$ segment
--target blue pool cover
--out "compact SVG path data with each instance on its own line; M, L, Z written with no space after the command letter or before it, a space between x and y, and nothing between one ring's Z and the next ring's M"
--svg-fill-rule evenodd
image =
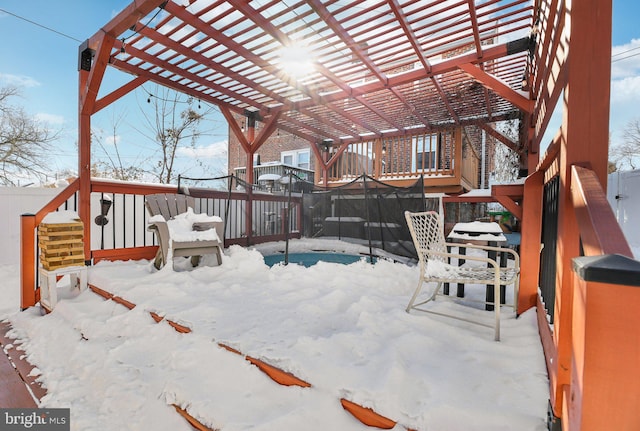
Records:
M348 264L356 262L363 258L363 256L328 252L307 252L305 253L290 253L288 260L290 264L297 264L309 267L316 264L320 261L327 262L344 264ZM267 265L272 266L279 263L284 262L284 254L264 256L264 260Z

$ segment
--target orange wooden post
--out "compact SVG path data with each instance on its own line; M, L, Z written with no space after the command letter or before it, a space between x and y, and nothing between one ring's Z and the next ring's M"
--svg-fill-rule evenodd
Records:
M567 400L568 410L563 417L563 429L571 431L630 430L640 430L640 416L637 411L640 404L640 338L638 331L640 323L640 262L621 255L605 255L590 257L574 258L574 284L572 364L570 393Z
M564 419L563 405L570 401L564 399L564 390L570 383L572 364L572 331L573 283L572 259L580 255L580 235L571 196L571 168L573 164L588 165L597 173L601 183L606 188L608 146L608 129L609 115L612 0L582 0L567 2L565 36L569 41L567 85L564 90L564 107L560 156L560 175L558 240L557 247L557 288L555 308L554 339L557 346L557 360L554 365L557 372L556 387L552 389L551 398L554 414Z
M22 311L36 304L36 284L35 280L36 266L36 255L35 230L36 226L34 214L22 214L21 219L21 302L20 306Z
M253 227L253 185L254 179L253 156L253 152L249 151L246 154L246 173L245 178L247 183L246 194L247 198L245 212L245 226L246 224L245 232L247 240L246 246L252 245Z
M79 114L79 156L78 161L79 183L79 196L78 211L80 219L84 222L84 249L85 263L91 264L91 220L90 216L91 209L90 205L91 183L91 171L90 167L91 163L91 115Z
M536 305L538 293L539 279L542 223L542 203L544 184L544 172L537 171L525 179L521 227L521 244L520 248L521 268L521 277L517 309L518 315Z

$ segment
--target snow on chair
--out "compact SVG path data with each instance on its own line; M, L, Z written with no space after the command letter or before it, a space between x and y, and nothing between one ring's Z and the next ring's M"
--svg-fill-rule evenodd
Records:
M202 255L215 254L218 265L222 265L223 223L220 217L194 213L195 201L193 197L179 194L160 194L146 195L145 200L146 207L152 216L149 220L148 230L154 231L158 239L159 247L153 264L158 270L169 261L178 256L191 257L191 263L194 267L199 264Z
M520 268L518 255L513 249L468 244L446 243L440 214L434 211L414 213L406 211L405 216L418 256L420 269L420 279L405 311L417 310L446 316L484 326L491 327L485 323L442 313L419 307L435 299L444 283L463 283L491 285L494 290L494 301L493 305L495 316L494 330L496 342L500 340L500 286L514 284L514 304L509 305L515 307L518 294ZM507 253L513 256L514 265L510 267L500 267L496 260L484 256L455 254L448 251L448 247L453 248L461 247L501 253L504 259ZM427 299L416 303L424 283L436 282L436 287ZM449 263L452 259L464 259L465 264L461 266L456 266Z

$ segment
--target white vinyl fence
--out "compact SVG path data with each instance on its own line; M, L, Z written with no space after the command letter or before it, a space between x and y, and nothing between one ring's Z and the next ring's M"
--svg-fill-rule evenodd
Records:
M626 237L628 242L634 251L636 259L640 259L640 170L616 172L609 175L608 179L607 196L618 221Z
M43 206L60 193L61 189L55 188L13 187L0 187L0 264L7 264L18 265L20 262L20 220L21 214L28 213L34 213L41 209Z

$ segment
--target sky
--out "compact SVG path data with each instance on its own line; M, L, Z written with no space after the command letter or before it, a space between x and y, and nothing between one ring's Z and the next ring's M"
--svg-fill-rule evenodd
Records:
M53 129L62 130L61 137L52 153L51 166L53 172L69 168L77 171L77 121L78 79L77 64L78 48L81 42L92 36L121 10L132 2L128 0L65 0L58 2L42 0L30 0L26 2L0 0L0 8L25 19L21 19L0 11L0 69L0 85L17 85L23 95L16 103L24 107L27 112L50 124ZM105 147L111 150L114 118L125 117L118 127L116 141L124 155L124 162L136 165L144 164L156 148L135 129L149 133L143 126L143 117L139 114L141 105L148 113L153 111L147 102L148 94L142 90L138 90L92 117L92 127L102 135ZM188 175L203 176L226 174L226 155L227 125L221 117L214 115L199 128L208 135L198 141L196 147L179 155ZM129 81L128 76L108 68L101 95ZM153 94L158 95L153 84L144 84L144 89ZM99 147L94 145L94 158L104 156ZM48 30L24 20L29 20L56 31ZM211 107L201 102L203 111ZM200 169L199 164L204 164L205 169Z
M291 264L268 268L258 250L232 246L226 250L222 266L203 266L188 271L179 261L176 272L167 266L156 272L149 261L101 262L89 268L89 282L137 305L130 311L89 291L72 289L67 278L60 280L58 294L60 298L52 313L42 317L37 306L18 312L19 278L14 266L0 264L0 318L12 323L13 348L21 347L49 392L42 400L42 407L71 408L71 430L191 430L170 404L177 404L210 428L228 430L291 430L295 429L357 431L371 430L346 413L339 402L341 398L366 406L396 422L395 430L544 431L548 398L548 381L534 308L516 318L511 309L502 308L501 342L493 342L493 312L442 300L432 303L432 310L481 321L490 328L436 315L404 312L420 274L419 267L379 260L374 266L363 260L349 265L323 262L309 268ZM279 386L240 356L221 348L222 344L284 370L312 385L308 388ZM369 249L335 240L295 240L290 243L291 253L311 249L341 250L355 255ZM156 325L149 311L190 328L190 333L178 334L164 321ZM466 286L467 299L484 298L485 286ZM263 245L265 255L284 250L283 242Z
M0 85L14 84L22 89L22 97L19 102L27 112L51 124L54 129L63 131L50 160L52 171L76 167L78 75L77 70L77 53L80 42L91 36L131 1L127 0L64 0L53 2L45 0L32 0L20 2L13 0L0 0L0 8L10 13L0 13ZM610 126L613 144L621 140L623 127L631 120L640 117L637 101L640 97L640 27L634 21L640 14L640 2L633 0L614 0L612 81ZM93 127L101 130L107 148L113 139L107 139L114 118L127 117L118 127L116 140L125 151L125 162L143 164L153 150L153 146L135 130L141 129L140 104L144 107L148 94L141 90L93 116ZM211 115L202 129L208 135L198 141L195 149L180 155L180 159L191 167L192 175L217 174L227 169L219 163L221 157L226 159L225 146L228 131L226 124L220 115ZM115 89L129 78L117 72L110 71L105 80ZM56 31L48 30L24 20L26 19ZM145 84L145 89L153 94L152 84ZM20 15L21 19L10 14Z

